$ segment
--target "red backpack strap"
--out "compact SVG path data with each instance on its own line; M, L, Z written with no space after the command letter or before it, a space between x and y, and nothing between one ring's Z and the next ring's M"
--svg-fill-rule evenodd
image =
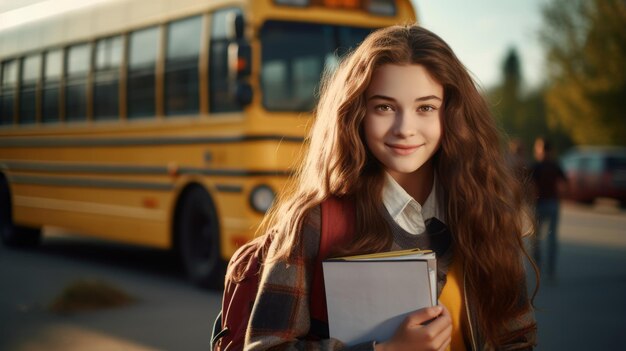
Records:
M263 236L245 244L236 251L229 262L222 302L221 318L219 327L214 327L214 335L212 342L214 350L242 350L246 331L258 290L262 264L265 258L264 254L271 243L271 237Z
M328 257L332 249L347 242L354 236L356 217L354 199L350 197L346 197L340 198L332 196L321 203L321 228L319 252L316 260L310 298L310 313L313 324L317 321L327 324L328 319L322 265L322 261Z

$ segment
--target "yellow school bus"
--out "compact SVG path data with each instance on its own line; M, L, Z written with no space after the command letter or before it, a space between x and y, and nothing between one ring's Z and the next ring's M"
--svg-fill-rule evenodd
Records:
M321 72L334 66L341 55L357 45L373 28L416 21L415 12L409 0L118 0L97 2L93 5L0 30L0 235L6 245L32 245L39 242L43 226L59 227L89 236L178 251L191 280L200 285L220 285L224 263L241 244L253 237L257 225L284 184L302 147Z

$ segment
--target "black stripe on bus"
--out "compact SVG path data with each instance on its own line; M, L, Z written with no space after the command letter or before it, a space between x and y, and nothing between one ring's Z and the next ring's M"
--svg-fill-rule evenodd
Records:
M43 185L50 186L79 187L105 188L114 189L136 189L147 190L170 191L174 189L174 185L169 183L144 182L130 181L104 180L76 178L55 178L36 176L13 175L9 177L10 182L18 184Z
M85 146L89 147L102 146L153 146L176 145L201 144L224 144L245 142L268 141L274 141L300 143L304 141L303 137L275 135L241 135L239 136L203 137L146 137L140 138L136 137L132 138L38 138L25 137L15 138L4 138L0 139L0 147L62 147Z
M143 166L121 165L98 165L63 163L32 162L12 161L2 161L0 164L10 171L24 171L47 172L61 173L65 172L70 173L94 173L117 174L139 174L160 175L168 173L168 168L161 166Z
M216 184L215 186L216 190L220 192L235 193L239 193L243 192L243 187L241 186L234 185L220 184Z
M27 171L44 172L61 173L65 172L70 173L138 174L147 175L168 175L172 172L168 167L160 166L144 166L122 165L92 165L65 163L32 162L12 161L0 161L0 169L5 169L11 171ZM228 176L243 177L266 176L288 176L292 172L285 170L256 170L234 169L201 168L199 167L181 167L176 170L176 174L194 174L212 176Z
M210 176L223 176L246 177L269 176L287 176L291 174L291 172L286 170L253 170L231 169L215 169L193 168L180 168L179 171L180 174L198 174Z

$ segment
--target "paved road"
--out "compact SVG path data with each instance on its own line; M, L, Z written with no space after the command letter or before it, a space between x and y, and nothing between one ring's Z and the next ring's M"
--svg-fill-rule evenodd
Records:
M572 204L564 204L562 212L562 217L560 229L561 247L558 268L558 276L555 283L542 282L536 305L538 309L536 316L539 324L539 350L626 350L623 338L626 334L626 212L601 204L591 208Z
M221 293L199 290L185 283L171 256L160 251L96 242L90 240L54 236L46 238L41 248L29 251L0 249L0 350L23 351L125 350L132 351L173 350L178 351L207 349L210 324L219 308ZM537 298L540 350L610 350L624 349L622 337L626 332L626 213L609 206L587 207L566 204L563 209L562 224L560 230L562 241L558 280L554 283L543 282ZM57 315L48 311L47 306L66 284L80 278L99 278L117 286L140 299L137 303L129 307L68 315Z
M182 277L170 255L161 251L109 244L93 241L62 238L46 238L42 247L32 251L19 251L0 248L0 277L2 284L0 290L0 350L17 351L64 351L93 350L98 351L207 350L211 321L219 309L221 293L201 290L189 285ZM137 298L138 302L132 306L95 312L87 312L71 315L56 315L47 310L50 303L68 283L83 278L96 278L110 283L124 290Z

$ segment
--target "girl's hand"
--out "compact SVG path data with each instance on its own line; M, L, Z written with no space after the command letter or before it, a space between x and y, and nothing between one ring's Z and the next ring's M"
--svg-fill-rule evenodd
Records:
M409 350L416 351L427 350L425 351L445 350L451 342L452 323L450 315L447 309L443 305L433 307L425 308L418 310L407 316L403 323L398 328L395 334L391 339L384 343L376 344L376 351L392 351Z

